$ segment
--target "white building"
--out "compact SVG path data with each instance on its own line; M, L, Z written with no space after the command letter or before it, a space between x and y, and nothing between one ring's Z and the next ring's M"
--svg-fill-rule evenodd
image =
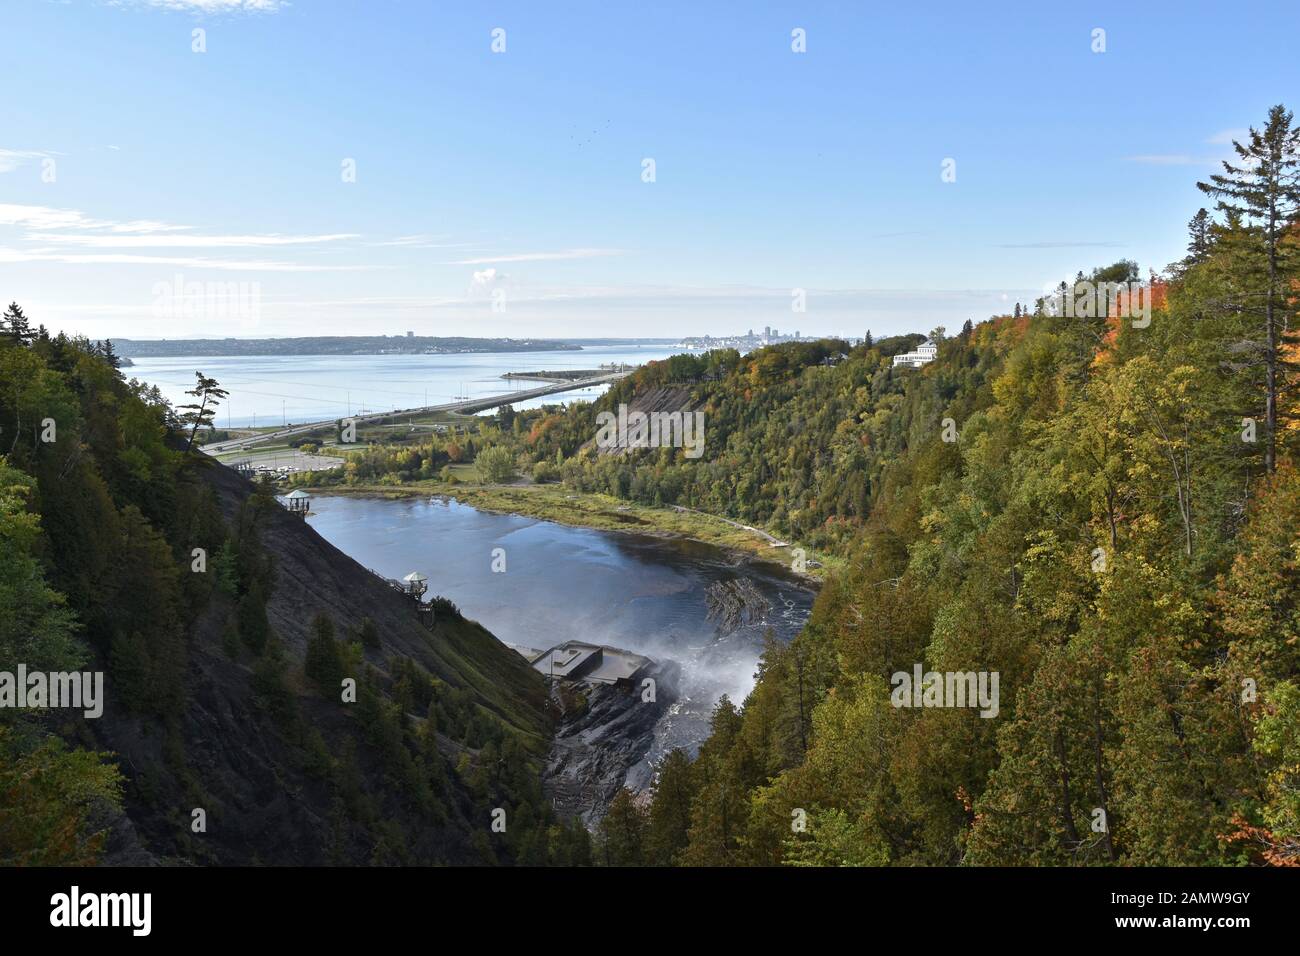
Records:
M905 365L911 367L919 367L934 360L937 354L937 346L930 340L926 340L913 351L895 355L893 359L893 366Z

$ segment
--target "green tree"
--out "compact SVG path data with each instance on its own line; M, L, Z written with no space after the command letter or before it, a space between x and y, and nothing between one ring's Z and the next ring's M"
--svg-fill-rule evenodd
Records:
M631 792L625 788L620 790L609 806L599 826L602 861L608 866L645 865L645 836L646 822L644 809L637 804Z
M510 480L515 474L515 464L513 456L505 446L493 446L480 451L475 461L482 480L492 483L501 483Z
M681 749L674 749L658 768L658 777L646 827L645 842L648 861L658 866L671 866L678 862L679 856L688 844L691 819L691 806L696 791L690 758Z
M104 810L121 807L121 777L108 754L70 748L43 730L36 710L0 707L0 866L31 865L49 866L90 865L98 861L107 833L90 821L105 818ZM31 672L76 670L89 658L86 647L75 637L76 620L62 595L48 586L36 553L41 532L38 517L27 507L36 482L13 468L0 455L0 661L7 670L22 661Z
M1280 104L1271 108L1263 129L1250 128L1246 144L1233 140L1233 147L1241 162L1235 165L1224 160L1224 172L1196 185L1203 191L1219 200L1216 208L1251 225L1251 252L1266 261L1264 288L1250 289L1250 298L1237 300L1235 307L1263 316L1262 338L1257 342L1258 362L1263 365L1265 385L1265 469L1275 471L1279 418L1278 398L1288 371L1282 360L1283 337L1290 324L1282 316L1291 310L1292 282L1298 277L1295 241L1287 241L1300 209L1300 129L1292 126L1293 114Z
M313 618L311 626L313 634L308 643L304 664L304 670L307 676L313 680L321 691L326 694L337 694L344 676L342 656L338 642L335 637L335 628L332 620L328 615L320 613Z
M178 419L182 424L191 426L187 443L186 452L192 451L199 428L213 428L217 404L228 396L228 392L219 387L219 382L196 371L196 386L185 393L197 398L198 402L179 406L178 410L182 412Z
M15 302L11 302L0 318L0 340L11 346L24 347L32 343L35 336L30 327L29 321L21 307Z

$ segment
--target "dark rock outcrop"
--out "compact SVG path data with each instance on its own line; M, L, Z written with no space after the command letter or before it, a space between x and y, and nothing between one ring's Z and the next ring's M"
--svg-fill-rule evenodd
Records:
M580 817L589 827L599 822L613 798L623 786L640 794L649 787L654 772L645 758L653 743L656 724L677 699L678 666L671 662L651 664L630 687L585 683L572 684L557 682L552 686L552 699L562 713L543 775L543 790L560 818ZM655 680L655 700L645 702L641 681L644 676Z

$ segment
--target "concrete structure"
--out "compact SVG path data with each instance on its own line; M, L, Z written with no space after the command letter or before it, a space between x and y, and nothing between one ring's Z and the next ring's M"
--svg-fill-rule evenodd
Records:
M547 395L579 390L603 384L609 384L629 375L631 371L616 371L585 379L567 381L480 399L463 398L451 403L367 413L292 426L269 432L207 444L201 447L201 451L213 456L232 451L240 451L270 442L285 442L294 437L332 429L340 422L350 421L359 426L405 417L441 412L468 414ZM349 445L340 445L345 451Z
M902 366L919 367L934 360L937 354L937 346L930 340L926 340L913 351L895 355L892 361L894 367Z
M530 659L532 666L544 675L560 679L589 681L605 684L630 683L653 662L648 658L619 648L576 641L566 641Z

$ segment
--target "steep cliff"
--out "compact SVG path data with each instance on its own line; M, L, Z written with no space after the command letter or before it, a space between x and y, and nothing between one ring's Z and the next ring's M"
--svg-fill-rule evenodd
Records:
M110 692L103 719L85 722L98 748L116 752L127 779L127 822L114 825L106 862L174 862L307 864L389 862L484 862L480 831L488 830L488 817L453 764L472 769L480 751L440 732L434 738L443 765L430 772L426 761L413 772L440 778L428 803L416 800L402 771L401 748L419 757L418 749L401 740L386 753L370 725L376 707L400 708L394 662L411 662L433 678L434 694L460 694L523 743L521 760L532 762L550 737L541 677L479 625L443 610L431 631L418 620L414 603L328 543L300 518L271 503L257 514L257 536L274 570L274 586L266 602L266 615L280 652L286 701L265 689L264 659L232 650L225 634L236 611L232 599L216 592L189 633L184 709L173 725L126 711ZM327 614L340 635L358 634L368 617L378 638L377 646L358 645L376 680L359 682L357 703L343 703L340 693L315 688L302 674L316 615ZM255 490L246 479L219 465L202 469L227 524L234 525ZM427 711L406 712L403 706L397 724L420 728ZM195 833L195 809L204 810L206 830Z

